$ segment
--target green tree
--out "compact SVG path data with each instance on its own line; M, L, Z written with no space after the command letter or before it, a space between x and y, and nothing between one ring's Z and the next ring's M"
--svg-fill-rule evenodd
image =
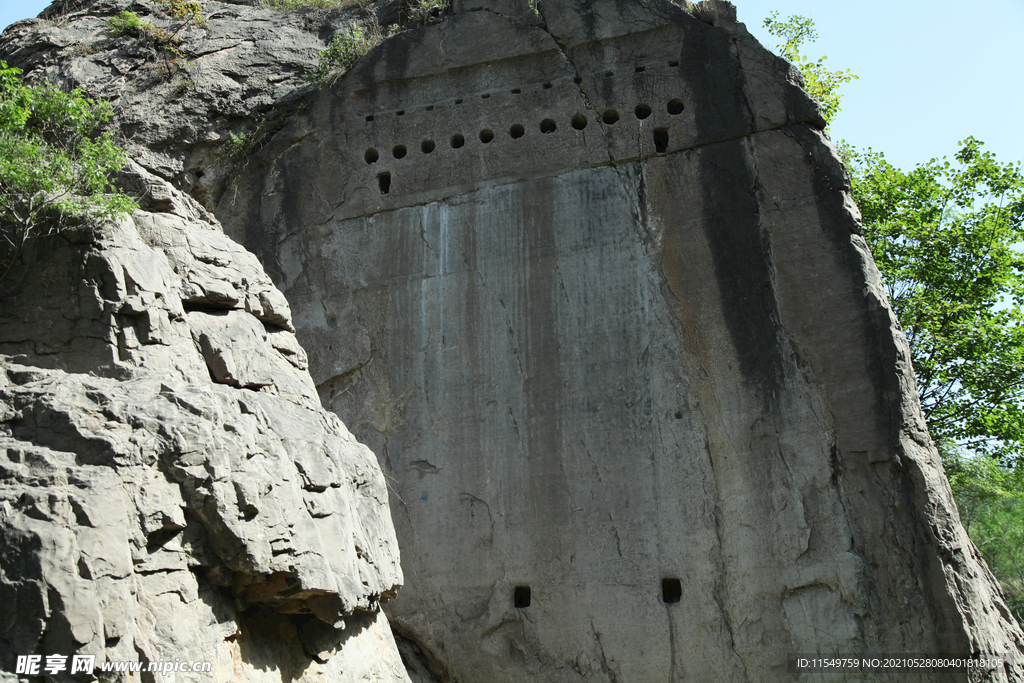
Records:
M1024 260L1018 245L1024 241L1024 175L1019 164L1002 164L974 138L966 139L952 161L934 158L906 173L888 163L880 152L860 151L841 142L839 146L851 174L853 196L862 213L865 236L880 271L892 305L910 344L923 411L934 439L946 456L959 448L999 458L1007 465L1024 454ZM839 87L854 77L848 71L829 72L823 68L824 57L815 63L800 55L801 44L818 38L811 19L794 15L782 22L775 11L763 22L771 34L784 40L777 50L801 70L809 92L821 102L828 122L839 112Z
M1024 175L1019 162L1001 164L973 138L966 139L952 161L933 159L905 172L889 164L881 153L847 150L854 198L862 213L864 230L891 302L909 342L923 410L934 440L946 455L959 448L994 457L1009 465L1024 456L1024 256L1018 247L1024 240Z
M110 132L99 133L98 128L110 118L110 104L87 99L81 90L63 92L51 85L29 86L22 81L20 70L0 61L0 282L9 276L26 241L32 237L56 231L89 217L108 218L130 213L135 207L134 200L114 191L109 176L123 168L126 158L122 150L116 146Z
M1008 605L1019 621L1024 621L1024 468L1008 469L991 458L966 456L962 451L946 455L945 461L946 469L956 499L962 522L999 582Z
M800 47L805 42L814 42L819 37L810 18L797 15L790 16L786 21L779 21L777 12L773 11L763 24L772 36L785 40L777 48L780 55L798 67L803 78L806 91L819 102L826 125L830 124L840 111L841 96L839 92L839 86L859 78L848 70L831 71L825 67L826 55L815 61L800 53Z
M881 153L857 150L840 142L839 149L850 170L853 196L862 213L865 236L880 271L887 294L908 339L924 415L941 454L963 524L993 572L1017 621L1024 621L1024 431L1024 255L1024 174L1019 163L1000 163L973 137L961 142L953 161L933 159L905 172L889 164ZM838 89L848 72L822 72L821 62L810 62L798 55L801 42L817 38L810 20L799 16L780 23L775 13L764 22L772 34L787 39L779 51L801 69L808 91L822 103L829 121L838 113Z

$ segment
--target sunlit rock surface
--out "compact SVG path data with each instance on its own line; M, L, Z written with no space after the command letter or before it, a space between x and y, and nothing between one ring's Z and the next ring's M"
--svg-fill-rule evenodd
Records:
M6 293L0 321L0 395L0 663L1 677L14 675L17 655L94 655L98 662L210 662L213 681L408 681L389 628L378 606L403 583L384 479L372 453L355 439L336 416L321 408L294 335L288 305L250 254L224 236L216 222L193 201L135 165L127 180L145 198L132 219L36 240ZM66 670L52 680L71 680Z
M244 170L235 195L216 207L228 230L258 254L289 300L320 396L377 455L398 492L391 499L408 584L387 612L420 664L440 680L489 681L795 680L786 659L796 653L1020 653L1024 639L962 526L918 406L906 343L888 306L849 195L849 181L794 70L755 43L727 4L703 6L697 18L666 2L584 2L462 3L451 20L391 38L313 100ZM964 672L880 673L879 680L966 680ZM989 680L1020 679L1019 667L987 672ZM530 587L531 604L515 600L516 587Z

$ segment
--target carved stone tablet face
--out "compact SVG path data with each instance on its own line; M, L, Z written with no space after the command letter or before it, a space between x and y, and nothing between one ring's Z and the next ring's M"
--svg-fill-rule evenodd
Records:
M988 577L969 588L945 577L981 576L916 406L906 346L889 311L818 108L791 78L791 67L757 45L723 2L699 19L666 2L549 2L533 12L512 2L467 3L452 19L392 37L314 100L247 168L237 201L250 212L230 227L261 255L289 298L321 397L377 454L397 494L391 500L408 584L388 609L391 620L433 663L461 681L708 680L777 680L790 652L956 652L978 641L1001 651L1017 649L1021 631L998 613Z

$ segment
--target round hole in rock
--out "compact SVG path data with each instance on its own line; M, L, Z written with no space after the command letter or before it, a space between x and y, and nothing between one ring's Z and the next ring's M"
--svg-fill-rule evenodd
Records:
M379 154L377 150L373 148L369 148L371 149L367 149L364 155L364 159L368 165L376 162L379 158Z
M514 140L520 138L524 135L525 131L523 125L519 124L515 124L510 127L509 134Z
M201 179L204 175L204 171L200 170L197 170L194 175L197 179Z
M543 120L540 124L540 128L541 132L546 134L551 133L555 131L557 127L555 121L549 118Z
M583 79L581 77L577 76L578 77L574 77L573 82L574 80L574 84L578 85L581 84Z
M396 145L392 151L394 158L399 159L406 157L407 150L404 145Z
M488 129L482 129L479 134L479 138L482 143L486 144L493 140L494 134L492 130Z
M490 98L491 95L488 93L484 93L486 94L482 94L481 97L482 99L486 99Z
M667 105L667 110L669 114L673 115L677 115L681 113L684 109L684 105L681 99L676 98L669 101Z
M374 116L372 115L368 115L364 118L367 122L371 122L374 121Z
M460 148L465 144L464 136L460 134L455 134L457 135L452 136L450 143L452 148Z
M571 122L572 127L577 130L582 130L586 127L588 122L586 117L578 112L572 117Z
M612 109L608 109L603 113L602 117L603 123L610 125L615 123L619 120L619 116L616 110Z
M435 144L433 140L423 140L421 143L421 151L425 154L429 154L435 150Z
M650 106L646 104L642 103L635 106L635 114L637 118L641 120L645 119L651 115L652 111Z
M552 84L553 83L547 82L542 85L543 89L550 89L552 88Z

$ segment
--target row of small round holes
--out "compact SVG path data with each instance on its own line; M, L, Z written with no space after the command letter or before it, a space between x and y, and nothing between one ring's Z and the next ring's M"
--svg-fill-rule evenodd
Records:
M642 73L646 71L646 66L636 66L634 69L635 73ZM679 61L669 61L668 66L674 68L679 66ZM375 120L375 115L371 114L365 117L366 122L371 122ZM545 82L542 87L545 89L551 89L554 85L550 82ZM609 78L614 76L614 71L606 71L603 76ZM573 80L576 85L581 84L583 79L577 76ZM510 91L513 94L521 94L522 90L519 88L515 88ZM481 95L481 99L489 99L492 93L485 93ZM434 105L429 105L423 108L426 111L434 111ZM405 116L405 110L399 110L394 113L398 116ZM458 105L463 103L464 99L459 98L454 100L454 104Z
M669 114L674 116L682 113L684 106L683 102L677 98L667 102L666 109ZM571 118L570 123L575 130L583 130L588 124L587 118L578 112ZM636 106L634 112L636 118L642 120L647 118L653 113L650 106L642 103ZM602 121L607 125L613 125L620 119L617 110L609 109L602 114ZM540 122L540 131L545 134L551 133L557 130L557 125L553 119L547 118ZM525 133L524 125L516 123L508 131L510 138L517 139L523 137ZM363 156L367 164L372 164L379 160L379 152L374 148L368 148ZM494 132L490 129L482 129L479 134L480 141L485 144L490 143L494 138ZM421 142L421 151L425 154L431 154L435 148L435 141L427 139ZM393 157L397 159L405 158L408 149L403 145L396 145L392 150ZM451 147L457 149L463 147L465 143L464 135L456 134L450 140Z

